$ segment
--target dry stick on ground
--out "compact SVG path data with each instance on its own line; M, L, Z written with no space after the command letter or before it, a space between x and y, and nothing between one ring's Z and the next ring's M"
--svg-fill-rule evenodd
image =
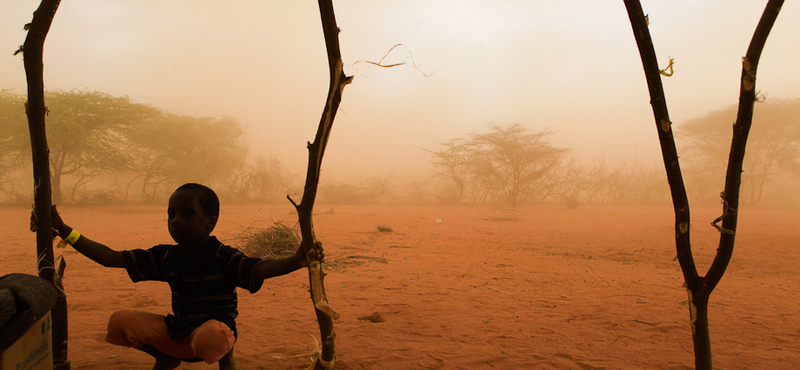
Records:
M305 185L301 203L297 204L290 198L298 213L302 239L301 244L305 250L309 265L309 276L312 300L319 325L322 342L321 347L321 354L317 358L314 365L314 369L327 369L333 366L333 362L335 358L334 346L335 342L335 333L333 327L333 319L338 318L338 314L329 307L325 293L323 280L324 276L316 248L316 239L313 227L312 213L317 191L322 160L336 113L340 102L343 89L353 79L344 74L338 39L338 29L331 0L318 0L319 5L329 65L330 77L330 84L326 102L314 141L308 144L309 158Z
M690 314L692 327L696 369L711 370L712 364L708 320L708 298L724 273L732 256L738 213L739 189L746 142L751 125L756 94L755 87L756 68L767 37L779 13L783 0L770 0L760 20L743 61L738 112L734 130L727 170L724 191L721 195L723 204L723 215L713 223L720 231L720 240L716 255L705 277L699 275L694 262L689 238L689 206L680 168L656 56L648 28L648 22L638 0L624 0L643 63L654 115L676 216L675 225L677 254L689 296ZM716 225L719 220L723 221L721 227Z
M51 184L49 160L49 152L46 135L45 118L47 111L44 98L43 63L43 52L45 40L60 2L59 0L43 0L35 12L31 23L25 26L29 32L22 47L16 53L22 52L28 87L28 95L26 106L31 141L34 184L34 213L38 219L38 229L36 233L37 259L38 272L40 277L56 285L60 294L52 311L53 320L52 335L54 369L70 369L70 364L67 358L67 305L61 282L60 274L56 271L54 263L52 222L51 213ZM63 260L58 272L63 273Z

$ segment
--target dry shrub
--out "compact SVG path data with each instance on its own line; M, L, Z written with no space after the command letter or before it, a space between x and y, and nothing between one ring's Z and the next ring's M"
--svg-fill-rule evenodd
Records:
M373 323L377 323L384 322L386 321L384 317L378 312L374 312L373 314L365 316L359 317L358 320L367 321L369 321Z
M273 221L273 225L267 228L251 227L244 228L240 234L235 237L237 247L244 253L249 256L259 258L268 258L272 259L290 256L296 252L301 240L299 234L297 225L293 226L286 225L280 221Z
M360 255L347 255L347 256L336 258L330 258L326 256L324 261L325 267L328 271L343 272L347 272L349 268L361 266L366 262L375 262L384 264L388 264L388 260L384 257L379 257Z
M521 211L516 209L512 209L494 208L482 212L483 219L493 221L518 221L524 213Z

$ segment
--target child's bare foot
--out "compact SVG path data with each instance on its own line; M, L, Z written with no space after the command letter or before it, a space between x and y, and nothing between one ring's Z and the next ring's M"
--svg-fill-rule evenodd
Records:
M237 370L237 369L233 356L233 349L231 349L224 357L219 360L219 369L222 370Z

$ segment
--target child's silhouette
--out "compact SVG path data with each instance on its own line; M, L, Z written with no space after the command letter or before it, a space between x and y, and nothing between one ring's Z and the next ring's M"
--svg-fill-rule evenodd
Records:
M259 290L264 279L287 274L308 265L303 247L299 248L294 256L280 259L262 259L248 257L236 249L222 244L211 234L219 217L219 201L214 191L203 185L188 183L178 188L169 199L167 227L176 245L158 245L146 250L141 249L117 251L81 235L65 223L53 205L53 226L61 237L81 253L105 267L125 268L133 282L147 280L164 281L168 283L172 292L172 314L166 316L139 311L125 310L114 312L109 319L107 339L108 343L140 349L156 358L153 370L175 369L183 360L200 360L210 363L219 362L220 369L236 369L232 355L237 333L235 323L237 315L237 286L254 293ZM32 215L31 230L37 229L36 218ZM316 247L322 252L321 244Z

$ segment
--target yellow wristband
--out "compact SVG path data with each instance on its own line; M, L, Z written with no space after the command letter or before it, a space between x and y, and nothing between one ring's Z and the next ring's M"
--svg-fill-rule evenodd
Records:
M81 237L81 235L77 230L73 229L67 237L63 239L67 244L72 245Z

